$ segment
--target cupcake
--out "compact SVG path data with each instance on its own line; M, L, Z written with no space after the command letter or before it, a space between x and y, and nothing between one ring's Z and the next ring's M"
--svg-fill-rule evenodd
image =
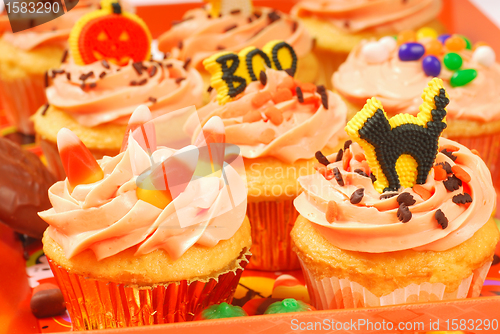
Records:
M465 36L451 35L443 35L436 38L427 38L417 42L412 38L409 42L397 40L404 43L397 47L390 47L383 41L365 41L353 50L346 61L331 78L336 91L346 100L348 107L348 119L362 107L367 98L374 96L382 102L386 111L390 116L400 113L417 114L421 89L432 75L443 79L445 89L450 96L450 103L447 108L447 119L448 125L443 135L468 147L477 150L491 171L493 183L497 188L500 183L500 157L497 143L500 139L500 96L496 93L500 86L500 65L495 62L495 54L491 47L479 42L473 46Z
M0 38L0 99L9 122L17 127L19 131L25 134L34 134L33 123L28 119L39 107L47 102L44 92L47 70L58 67L67 47L66 41L73 25L80 17L94 9L96 1L79 1L78 5L63 15L41 25L22 31L14 33L7 31ZM6 15L0 15L0 28L8 23Z
M259 81L250 81L237 89L241 93L231 98L225 86L220 80L221 74L217 69L219 56L215 55L205 61L208 70L213 73L212 84L218 93L211 102L197 111L189 120L187 124L188 132L194 132L194 139L199 131L194 126L200 119L202 125L213 116L219 116L225 125L227 142L238 146L244 159L249 192L247 213L252 227L252 237L253 241L251 267L264 270L282 270L299 269L299 264L295 255L292 251L289 234L297 216L297 212L293 207L293 200L300 192L296 177L313 173L316 152L324 149L328 152L333 152L343 134L346 108L338 95L309 83L302 83L289 75L289 67L285 66L288 71L267 68L260 72ZM279 41L271 43L279 46ZM226 53L221 57L229 57Z
M433 78L423 95L424 102L417 117L401 114L388 119L380 102L374 98L347 124L346 130L355 142L347 142L349 154L345 153L340 161L335 154L327 157L328 161L316 174L298 178L304 192L293 202L300 215L291 234L295 250L299 256L312 303L318 309L369 307L472 297L478 297L492 260L499 233L491 214L496 204L496 197L489 171L481 158L459 143L438 136L445 127L446 106L449 101L441 81Z
M210 160L203 161L207 156L207 145L224 145L224 129L219 118L208 121L197 141L200 146L188 146L180 150L156 146L155 127L144 121L149 118L144 108L140 108L132 117L135 123L131 125L126 150L114 157L106 157L97 162L82 142L69 129L62 129L58 136L58 145L68 177L49 188L49 195L53 208L38 214L49 224L43 239L43 248L55 277L62 290L74 330L126 327L193 320L195 316L209 305L231 301L242 271L248 260L251 243L250 228L246 214L246 182L231 162L215 172L205 170L207 162L224 159L224 150L208 150Z
M191 66L199 70L205 78L205 86L209 85L210 76L204 69L202 61L212 55L222 51L239 52L249 46L261 48L270 41L278 39L283 40L289 44L295 49L300 60L297 76L299 80L306 82L314 82L319 71L317 59L311 53L313 40L302 24L292 19L288 15L273 9L264 7L258 7L252 8L251 1L243 1L238 8L221 9L215 10L210 6L190 10L185 13L181 22L175 22L172 28L158 38L159 50L166 53L171 57L189 62ZM228 5L236 4L228 1Z
M441 9L441 0L411 0L407 1L395 0L384 0L375 2L367 0L358 0L354 1L346 0L302 0L295 5L291 12L291 16L300 20L316 40L314 53L320 61L322 72L321 83L330 87L330 76L347 57L349 53L361 40L375 37L379 38L388 35L395 35L404 30L417 29L424 27L430 27L444 33L444 27L436 18Z
M82 18L71 33L70 42L72 47L66 60L56 69L49 70L50 83L46 90L48 103L40 108L33 118L38 141L43 149L52 172L61 179L65 178L64 170L61 165L56 146L57 133L64 127L72 130L83 142L96 158L117 155L120 151L128 120L133 111L140 105L146 105L151 111L154 118L168 114L171 122L179 123L179 130L189 115L184 113L193 109L183 110L178 109L194 105L199 106L202 101L202 78L195 69L186 69L182 61L171 59L156 61L149 60L150 48L150 35L142 20L126 12L119 14L111 13L113 2L108 2L107 6ZM110 41L111 45L118 43L122 47L117 52L100 45L98 41L89 41L92 37L86 36L86 32L108 23L121 30L112 32L116 34L136 35L133 44L128 45L118 41ZM96 49L103 53L96 57L105 59L98 60L94 57ZM98 19L92 18L96 15L105 15ZM183 144L189 144L189 136ZM102 17L109 18L107 23Z

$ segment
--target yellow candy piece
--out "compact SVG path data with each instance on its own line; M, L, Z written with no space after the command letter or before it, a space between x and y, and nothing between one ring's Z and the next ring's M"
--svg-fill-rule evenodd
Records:
M423 39L435 39L439 36L438 35L437 31L431 28L427 27L423 27L419 29L418 29L416 33L417 42Z

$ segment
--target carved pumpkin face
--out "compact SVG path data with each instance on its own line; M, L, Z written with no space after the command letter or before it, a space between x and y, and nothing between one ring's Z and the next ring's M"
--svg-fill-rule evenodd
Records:
M140 61L147 60L150 55L151 36L149 31L143 21L135 15L126 12L122 12L118 4L114 2L108 2L104 5L104 0L102 5L103 9L87 14L79 20L71 32L69 41L71 50L75 63L81 65L90 64L97 61L105 59L115 64L123 66L128 64L131 59L135 62Z

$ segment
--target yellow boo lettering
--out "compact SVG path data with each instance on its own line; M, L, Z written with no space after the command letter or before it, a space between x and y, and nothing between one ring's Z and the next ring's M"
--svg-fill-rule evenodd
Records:
M216 54L204 60L203 63L206 69L211 75L211 86L217 90L217 98L220 104L224 104L239 94L243 92L248 83L259 80L260 73L268 68L273 68L277 70L283 70L293 76L295 74L297 66L297 57L293 48L284 41L276 40L266 44L262 50L252 46L245 48L237 54L229 52L224 52Z

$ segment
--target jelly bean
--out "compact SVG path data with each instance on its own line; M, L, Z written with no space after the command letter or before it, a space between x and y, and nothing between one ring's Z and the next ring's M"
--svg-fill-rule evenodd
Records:
M463 86L469 83L475 79L477 75L477 71L474 69L466 69L462 70L459 70L455 72L452 76L450 80L450 83L452 87L458 87Z
M472 50L472 44L468 38L462 35L459 35L459 37L460 37L466 42L466 46L465 48L470 50L471 48Z
M396 49L397 44L396 40L392 37L391 36L387 36L382 38L378 41L378 42L386 47L389 52L391 52Z
M416 36L417 40L419 41L426 38L430 38L434 39L438 37L437 31L429 27L422 27L417 31Z
M362 48L361 52L368 63L381 63L388 59L389 57L389 52L385 45L381 43L377 42L367 42Z
M437 39L444 45L447 39L451 37L451 35L449 34L443 34L437 37Z
M32 293L32 297L30 303L30 307L32 312L35 317L40 318L53 317L61 314L65 312L66 308L65 302L61 291L58 286L51 283L43 283L34 288Z
M435 39L428 41L425 45L426 55L430 55L439 56L441 55L443 51L443 47L441 43L436 39Z
M412 30L403 30L405 31L401 31L398 35L397 41L399 45L400 45L411 42L415 42L416 40L416 35L414 31Z
M492 66L495 62L496 55L493 49L489 46L479 46L474 52L472 56L472 60L484 66L488 67Z
M475 51L478 47L483 46L489 46L488 43L487 43L483 41L479 41L475 43L472 50Z
M462 38L460 36L454 35L446 40L445 43L446 48L450 51L460 51L466 48L466 41Z
M428 55L423 59L422 64L423 69L426 74L426 75L435 77L439 75L441 71L441 63L438 58L432 55Z
M461 56L456 53L451 52L446 54L443 59L444 65L450 70L455 70L459 69L462 65L463 62Z
M419 43L407 43L400 46L398 55L399 55L400 60L405 61L411 61L420 59L424 54L425 53L425 49L423 45Z

